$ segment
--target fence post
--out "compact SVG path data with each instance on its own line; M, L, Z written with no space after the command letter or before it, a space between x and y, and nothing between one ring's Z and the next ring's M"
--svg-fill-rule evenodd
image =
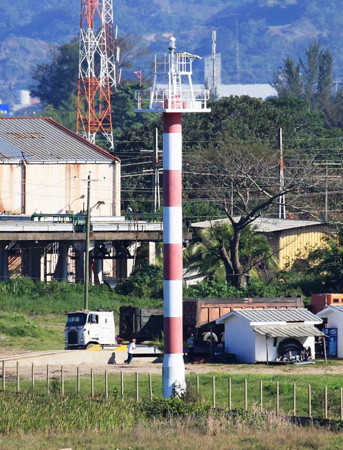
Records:
M149 394L151 402L153 398L152 380L152 376L150 372L149 374Z
M81 391L80 373L80 368L78 365L77 370L77 393L78 395Z
M248 408L248 386L247 379L245 379L244 382L244 408L246 412Z
M63 367L62 365L60 371L61 369L61 395L64 396L64 372Z
M2 364L2 390L5 391L6 387L6 383L5 378L6 380L5 367L5 362L3 359Z
M31 370L31 385L33 391L34 389L35 380L34 375L34 364L32 361Z
M138 372L135 373L136 389L136 400L138 403L139 399L139 377Z
M94 375L93 370L92 368L90 373L91 383L91 396L93 399L94 395Z
M20 391L20 387L19 372L19 361L17 361L16 364L16 387L18 393Z
M296 383L294 383L293 386L293 415L295 416L297 415L296 392Z
M310 383L308 386L308 414L309 418L312 418L312 391Z
M120 372L121 384L121 400L124 400L124 375L123 371Z
M214 375L212 378L212 405L214 409L216 406L216 380Z
M46 381L47 395L51 394L50 393L50 387L49 372L49 366L47 363L46 370Z
M230 376L228 379L228 406L230 412L232 409L232 381Z
M340 420L343 421L343 388L340 388Z
M262 413L263 410L263 382L264 381L260 380L260 409Z
M327 386L325 386L324 389L324 411L325 419L329 418L328 417L328 401Z
M277 381L276 384L276 415L279 415L280 407L280 390L279 381Z
M107 400L109 396L108 393L108 374L106 369L105 371L105 376L104 380L105 384L105 399Z
M200 393L200 384L199 375L196 375L196 387L197 397L199 397Z

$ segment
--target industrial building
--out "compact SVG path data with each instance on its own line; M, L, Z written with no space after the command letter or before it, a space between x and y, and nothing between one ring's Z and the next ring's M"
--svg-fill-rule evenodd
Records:
M92 228L90 253L93 282L102 282L104 276L116 279L126 278L131 272L136 248L144 241L152 243L161 239L162 223L149 223L139 220L126 220L121 214L120 179L120 160L96 145L69 130L50 118L34 117L26 118L0 118L0 280L8 280L11 275L24 275L40 281L49 281L53 279L72 282L83 280L85 245L85 211L87 199L87 176L91 177L90 208ZM150 252L153 258L153 247Z

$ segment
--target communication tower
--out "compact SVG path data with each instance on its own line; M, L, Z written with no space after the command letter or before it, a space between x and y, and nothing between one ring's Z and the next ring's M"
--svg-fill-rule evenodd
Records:
M114 146L111 107L111 92L117 83L117 72L118 52L115 45L116 35L113 16L113 0L81 0L80 36L79 53L78 96L76 132L95 144L96 134L102 134L109 143L112 150Z
M210 112L206 105L210 94L208 90L194 91L192 81L192 69L193 61L201 58L186 52L176 52L175 38L171 37L169 43L169 55L159 62L155 59L155 73L153 87L148 90L137 92L138 112L163 113L163 225L164 281L163 285L164 297L164 348L163 371L163 395L167 398L185 389L185 370L183 358L183 303L182 299L183 275L182 253L183 248L182 203L182 113Z

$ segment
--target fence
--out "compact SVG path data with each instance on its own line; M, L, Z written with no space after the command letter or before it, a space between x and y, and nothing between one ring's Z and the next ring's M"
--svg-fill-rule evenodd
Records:
M217 376L204 374L200 376L194 374L187 377L187 387L191 397L211 404L213 408L224 408L230 410L249 410L258 408L262 411L274 411L276 415L285 415L338 420L343 421L343 388L336 385L330 387L321 385L322 378L318 378L312 385L304 382L283 382L266 379L249 380L242 375L228 376L222 373ZM66 368L62 366L54 367L47 365L44 369L44 378L41 367L38 381L33 363L30 369L30 376L23 377L21 373L22 369L18 362L14 368L7 368L2 360L1 387L2 392L33 392L64 396L75 393L92 397L103 396L107 399L112 396L122 400L149 400L162 397L162 380L160 375L142 374L122 371L114 373L76 367L74 375L70 376L70 367L66 378Z

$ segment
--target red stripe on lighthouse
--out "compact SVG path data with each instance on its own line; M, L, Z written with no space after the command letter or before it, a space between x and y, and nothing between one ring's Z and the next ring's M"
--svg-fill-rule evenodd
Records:
M182 262L182 244L164 244L164 280L182 280L183 273Z
M169 113L164 115L163 132L166 133L182 133L182 117L181 113Z
M164 206L182 206L182 175L181 171L175 170L165 170L163 174L163 182L164 202Z
M182 327L183 329L182 317L164 317L164 329L165 345L164 350L165 354L178 354L183 353L183 340Z

